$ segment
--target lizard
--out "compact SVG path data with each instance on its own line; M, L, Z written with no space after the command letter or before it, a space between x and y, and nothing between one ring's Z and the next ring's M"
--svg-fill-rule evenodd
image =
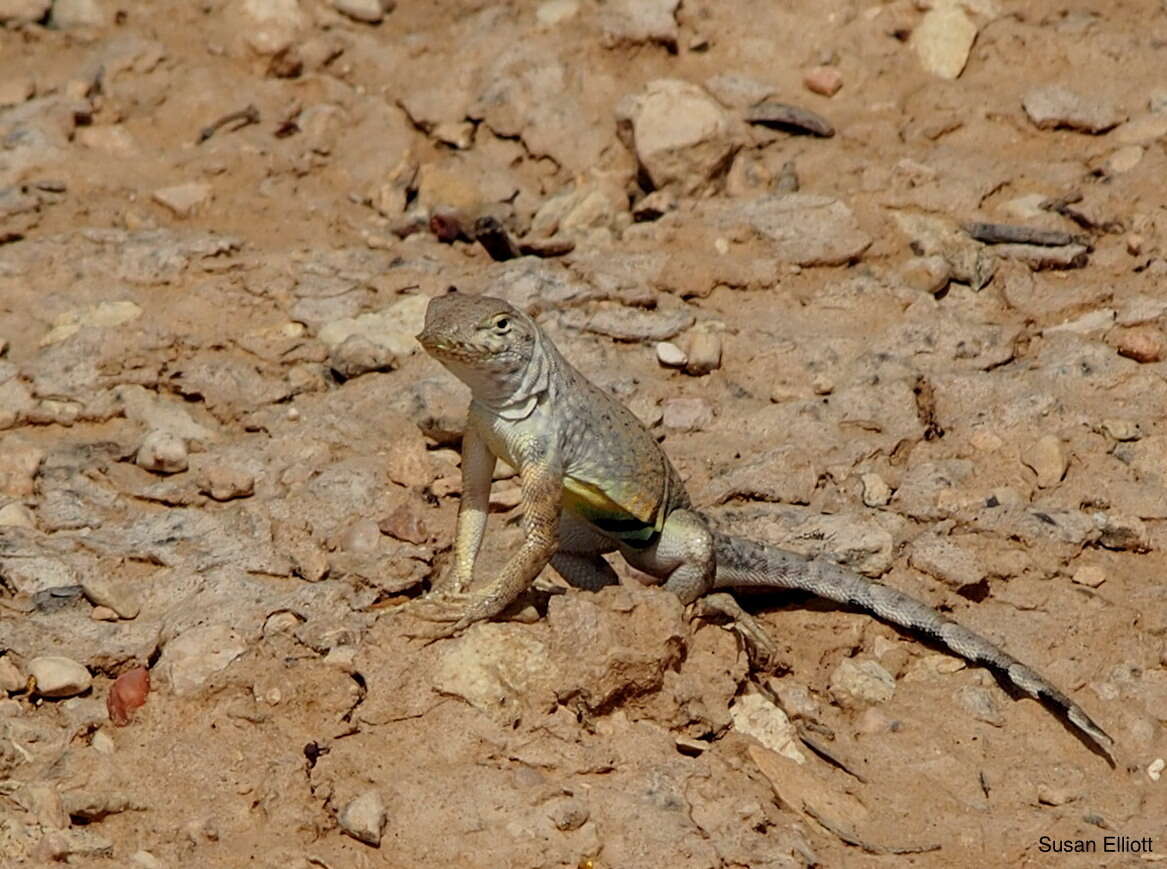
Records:
M605 555L618 552L628 564L659 581L687 607L703 600L736 619L751 619L723 590L754 587L800 590L857 609L930 638L971 663L985 666L1015 688L1054 709L1111 760L1113 741L1077 704L1044 677L986 639L919 600L823 557L813 558L715 530L694 507L679 474L653 435L630 410L571 366L532 317L501 299L457 292L453 289L429 301L422 330L417 337L423 349L472 390L462 442L462 494L456 520L451 567L442 581L415 603L414 614L430 624L430 639L453 635L470 625L499 615L525 592L549 563L573 587L594 591L619 581ZM485 530L493 472L499 458L518 471L524 540L492 581L470 592ZM746 636L758 637L758 626L746 625Z

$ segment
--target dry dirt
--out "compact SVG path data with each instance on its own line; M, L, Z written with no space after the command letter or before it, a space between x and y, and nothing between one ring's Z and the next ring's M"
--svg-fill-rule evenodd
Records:
M0 690L0 865L537 867L1042 866L1147 866L1167 856L1167 583L1166 353L1167 15L1161 3L982 0L930 11L928 2L402 2L373 24L314 0L93 1L2 2L0 38ZM457 444L464 390L409 342L426 299L451 285L503 295L531 310L577 366L651 422L700 504L723 526L842 560L919 596L1000 643L1069 692L1117 741L1114 767L1040 704L1008 695L990 675L862 614L779 593L743 598L783 648L773 672L753 672L728 630L689 620L670 596L641 586L536 597L518 617L430 645L409 639L397 606L423 593L448 558L458 494ZM948 80L922 69L918 42L942 13L942 31L977 30L963 74ZM982 246L959 227L974 220L1067 231L1087 249ZM516 484L500 479L482 566L495 567L518 542ZM827 118L833 138L744 122L766 96ZM153 691L124 727L109 722L105 699L117 675L149 666ZM468 234L483 214L548 255L495 262ZM38 656L65 656L93 676L49 699L27 677ZM662 78L702 87L651 118L624 99ZM710 141L680 145L658 166L647 152L698 110L708 112ZM655 341L670 336L693 359L721 365L702 375L661 366ZM1051 84L1069 91L1046 124L1022 104ZM838 71L843 88L830 97L807 90L802 77L819 65ZM1080 858L1042 852L1042 836L1098 848ZM1102 853L1108 836L1127 837L1126 853Z

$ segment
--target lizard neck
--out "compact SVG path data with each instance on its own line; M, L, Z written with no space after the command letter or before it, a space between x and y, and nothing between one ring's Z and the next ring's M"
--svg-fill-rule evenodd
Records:
M552 390L556 372L555 350L542 334L537 333L533 354L524 367L509 377L487 384L475 391L476 400L498 416L509 421L525 420L534 410L542 396Z

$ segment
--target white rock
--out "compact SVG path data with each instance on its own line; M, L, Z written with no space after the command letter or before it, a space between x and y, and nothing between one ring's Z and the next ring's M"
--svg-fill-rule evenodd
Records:
M135 461L141 468L158 473L171 474L185 471L189 465L187 446L183 438L169 431L156 429L147 434L138 450Z
M642 92L624 98L616 108L618 128L624 141L634 153L655 189L673 185L685 193L693 193L708 188L728 168L730 159L738 146L729 114L707 93L695 84L675 79L658 79L648 83Z
M829 689L834 699L843 707L854 707L885 702L891 699L895 691L895 680L889 672L874 661L847 658L843 660L831 675Z
M190 182L183 184L157 189L152 194L152 199L172 212L176 217L184 218L192 215L212 197L212 188L210 184L203 182Z
M52 0L0 0L0 21L35 22L41 20L50 7Z
M245 652L247 647L243 637L229 627L222 625L207 625L188 630L165 645L160 664L175 696L188 696L194 694L216 673L226 668L234 660Z
M910 43L918 57L923 68L933 74L946 79L957 79L963 70L977 34L977 26L956 0L940 0L925 14L919 25L911 32Z
M98 730L93 735L90 743L94 750L102 754L109 755L113 754L116 750L116 746L112 738L103 730Z
M655 348L658 361L662 366L674 368L679 368L684 366L688 360L683 350L674 343L666 341L662 341L657 343Z
M0 527L17 527L36 531L36 523L35 516L27 506L18 502L13 502L0 509Z
M386 822L386 811L383 799L377 791L370 789L345 805L337 817L342 830L357 840L374 847L379 847Z
M111 16L108 11L99 0L53 0L52 9L49 22L52 27L59 29L68 29L84 27L103 27L111 23Z
M27 665L27 671L36 681L35 693L40 696L53 698L74 696L88 690L92 683L92 677L83 665L71 659L60 656L44 656L31 659Z

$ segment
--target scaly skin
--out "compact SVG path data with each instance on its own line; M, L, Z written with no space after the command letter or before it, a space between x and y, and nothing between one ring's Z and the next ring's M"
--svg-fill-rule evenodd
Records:
M656 578L687 605L702 599L748 623L749 618L719 589L748 586L799 589L867 611L889 622L924 633L967 660L987 666L1017 688L1055 708L1109 757L1114 743L1065 693L993 644L908 595L822 559L809 559L785 550L712 531L704 517L693 509L680 477L651 434L625 407L594 385L568 363L530 317L500 299L453 293L432 299L419 340L424 348L471 388L472 396L463 443L463 494L456 527L453 568L445 583L415 608L416 615L440 625L430 635L442 637L499 614L526 591L549 563L573 585L593 590L618 581L602 555L618 551L633 566ZM480 590L468 592L485 527L492 472L499 457L519 471L525 540L493 581ZM765 644L764 634L751 622L742 627L748 639Z

